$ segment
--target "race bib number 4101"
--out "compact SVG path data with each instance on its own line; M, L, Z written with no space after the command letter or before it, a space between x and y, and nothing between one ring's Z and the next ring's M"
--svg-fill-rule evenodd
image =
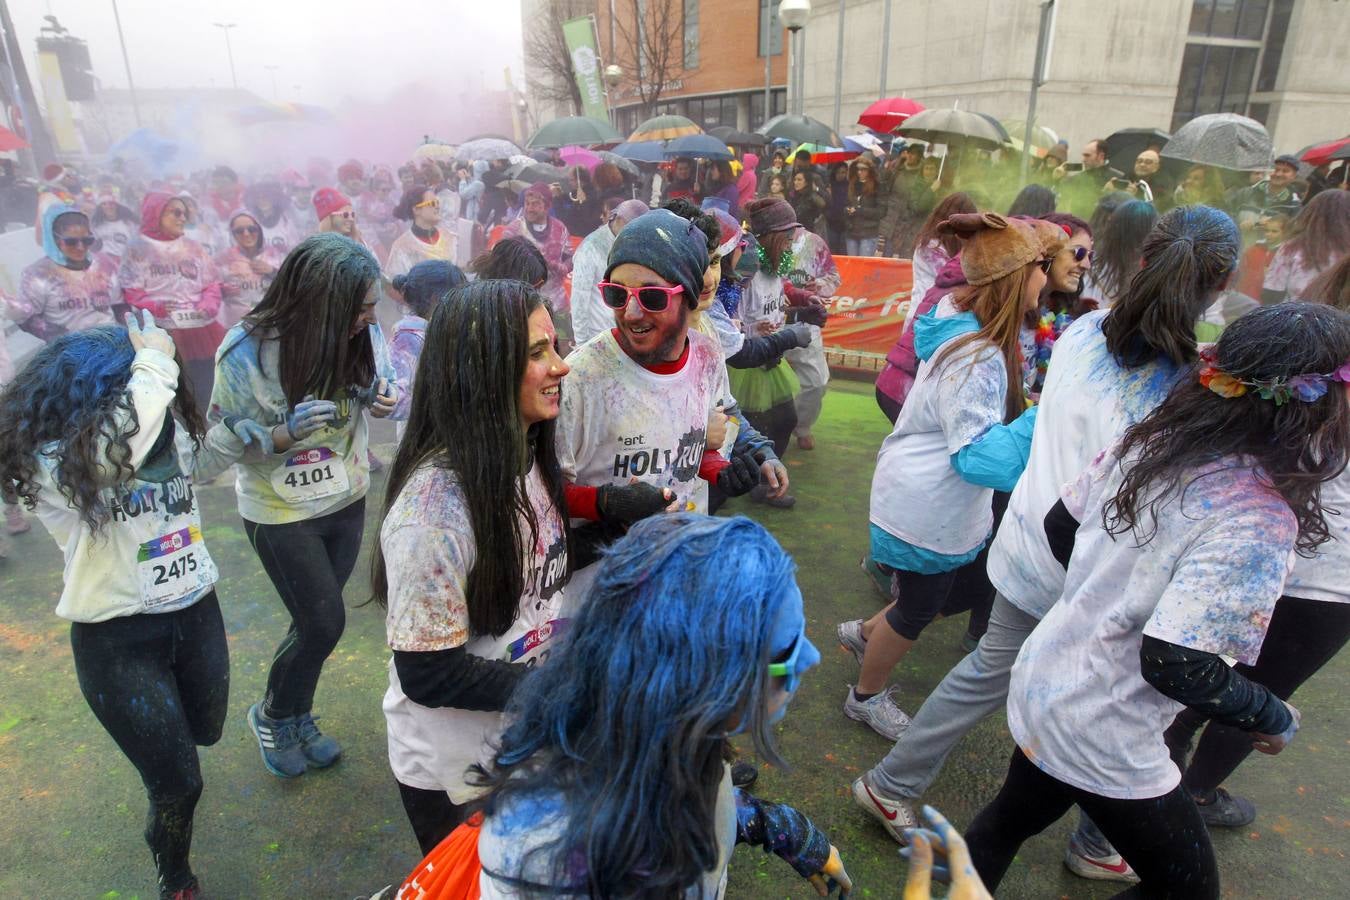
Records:
M303 503L346 493L349 489L348 475L342 458L329 448L321 447L296 451L287 457L285 461L274 469L271 475L271 484L278 496L289 503Z
M142 599L148 609L169 604L209 587L218 581L218 572L203 542L199 528L193 525L143 543L138 552L138 571Z

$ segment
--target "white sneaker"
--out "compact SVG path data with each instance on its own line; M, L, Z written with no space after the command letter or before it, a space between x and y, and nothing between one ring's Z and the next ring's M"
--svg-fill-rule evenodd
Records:
M1077 839L1077 834L1071 834L1065 853L1064 862L1069 871L1078 876L1086 879L1112 881L1134 884L1139 882L1140 878L1123 858L1113 850L1109 854L1100 855L1082 845Z
M873 789L865 774L852 783L852 794L856 804L875 818L892 838L903 846L908 844L908 839L904 833L906 829L918 827L918 821L914 811L909 804L882 796Z
M857 661L861 665L865 652L867 642L862 633L863 619L859 619L838 623L837 628L837 634L839 642L844 648L852 653Z
M911 723L910 717L891 699L894 687L875 695L866 701L857 701L855 689L851 686L844 707L844 714L850 718L865 723L882 736L893 742L897 741Z

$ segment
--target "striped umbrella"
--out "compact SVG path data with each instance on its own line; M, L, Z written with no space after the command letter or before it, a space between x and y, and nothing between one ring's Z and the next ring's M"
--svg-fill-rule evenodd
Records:
M661 115L649 119L640 124L627 139L628 143L668 140L689 135L702 134L704 130L691 120L680 115Z

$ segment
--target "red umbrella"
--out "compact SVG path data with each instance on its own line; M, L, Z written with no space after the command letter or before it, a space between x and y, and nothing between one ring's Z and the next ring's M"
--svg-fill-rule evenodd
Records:
M0 126L0 152L17 150L26 148L30 145L12 131Z
M926 109L923 105L909 98L898 97L879 100L872 104L859 116L858 123L875 131L882 132L890 132L901 124L909 117Z
M1320 166L1337 158L1344 158L1343 154L1338 157L1337 152L1350 148L1350 136L1341 139L1314 146L1304 151L1300 157L1303 162L1314 167Z

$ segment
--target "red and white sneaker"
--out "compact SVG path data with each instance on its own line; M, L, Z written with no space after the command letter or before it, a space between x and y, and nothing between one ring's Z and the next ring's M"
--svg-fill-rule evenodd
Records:
M872 788L865 774L852 783L852 794L856 803L878 821L892 838L901 845L908 845L905 829L918 827L918 821L913 809L909 804L880 795Z
M1134 884L1141 880L1132 868L1113 848L1109 854L1101 855L1081 844L1076 833L1071 835L1065 853L1064 862L1069 871L1078 876L1086 879L1112 881Z

